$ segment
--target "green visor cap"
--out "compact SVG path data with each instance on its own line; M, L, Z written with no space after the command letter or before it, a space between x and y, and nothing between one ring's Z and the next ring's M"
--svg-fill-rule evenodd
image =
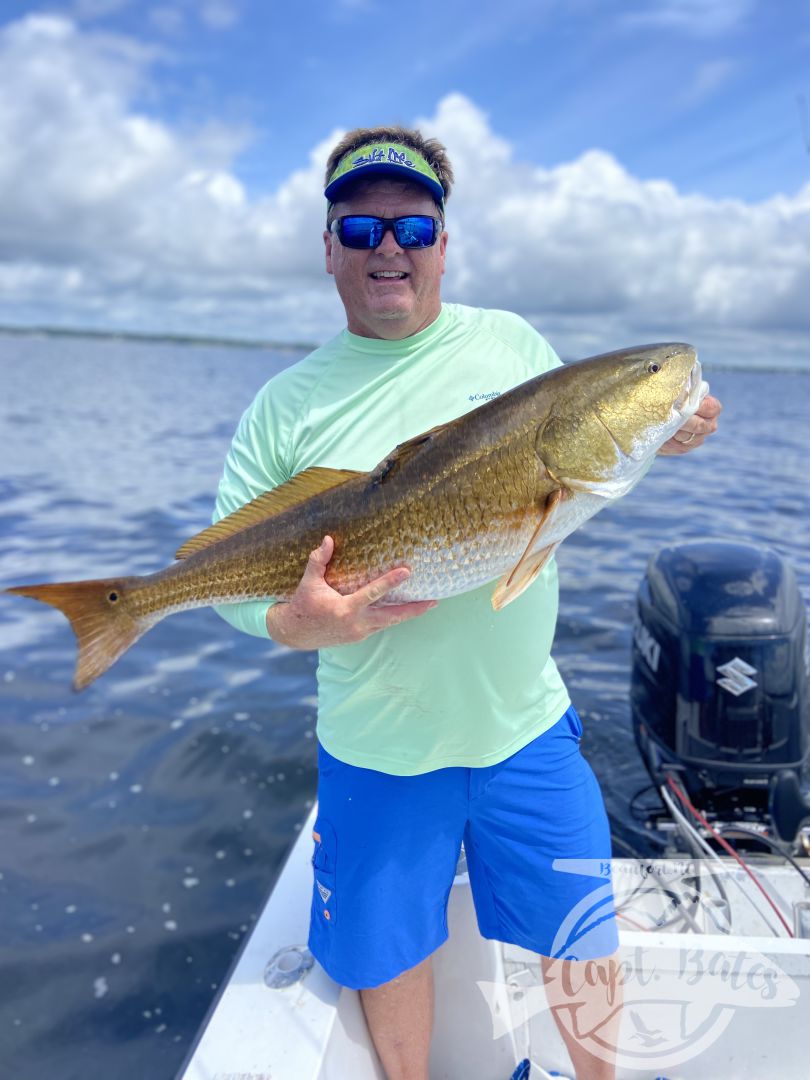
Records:
M346 153L340 160L329 180L324 193L330 204L338 201L346 188L359 178L378 176L402 180L406 179L424 186L439 205L443 205L444 190L436 174L424 158L417 152L401 144L384 142L368 144Z

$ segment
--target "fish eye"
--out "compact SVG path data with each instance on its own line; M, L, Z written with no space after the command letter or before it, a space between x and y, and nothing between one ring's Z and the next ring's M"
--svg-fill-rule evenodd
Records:
M113 603L117 602L119 598L119 594L115 591L109 592L107 597L109 602Z
M646 371L651 374L655 374L661 369L661 365L653 361L649 361L646 366Z

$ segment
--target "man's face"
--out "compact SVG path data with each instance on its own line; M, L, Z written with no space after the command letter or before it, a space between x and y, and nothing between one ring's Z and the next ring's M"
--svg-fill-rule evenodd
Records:
M371 250L357 250L344 247L336 234L325 232L326 270L335 277L336 285L346 311L349 331L362 336L397 340L413 335L433 322L441 310L440 285L445 266L447 233L443 231L436 244L428 248L407 249L399 247L393 232L388 230L378 248ZM364 184L335 205L332 216L336 218L350 214L362 214L391 218L414 214L439 217L438 207L428 193L412 183L381 180Z

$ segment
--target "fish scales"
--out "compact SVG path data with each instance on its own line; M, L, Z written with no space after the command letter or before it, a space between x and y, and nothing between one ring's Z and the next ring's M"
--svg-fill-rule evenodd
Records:
M516 452L511 445L490 453L487 470L479 470L477 457L436 471L428 480L414 485L409 472L417 466L406 465L391 492L375 506L366 479L351 481L310 505L305 532L294 510L232 537L142 581L132 597L144 614L160 608L264 598L287 599L298 585L310 553L328 531L335 538L335 552L326 578L339 592L350 593L395 564L409 565L412 574L405 586L388 595L389 602L451 595L491 580L515 561L529 539L539 498L543 500L553 484L540 481L535 452L526 433L521 433L523 446Z
M583 521L634 484L657 449L695 412L707 388L691 345L664 344L619 351L551 370L451 421L398 446L371 474L346 473L318 467L307 471L198 535L183 546L175 564L148 576L13 587L9 591L57 606L70 620L79 642L79 655L74 685L79 690L99 676L150 627L170 613L194 607L256 599L289 601L298 586L310 554L328 533L336 542L325 580L341 593L349 593L398 565L410 567L408 580L382 600L389 603L444 598L501 578L492 598L496 610L513 600L532 582L559 542Z
M191 577L195 583L193 597L200 605L244 599L287 599L298 585L309 555L327 531L335 537L335 551L326 579L341 593L352 592L394 564L407 564L412 572L407 585L388 596L389 602L451 595L490 580L514 561L532 533L526 520L553 485L542 481L529 425L517 431L505 424L504 444L484 450L476 439L463 457L450 435L407 462L376 499L375 482L363 476L310 501L304 521L295 509L223 541L143 581L143 601L150 612L160 605L188 604L185 583ZM479 467L484 452L488 460L485 470Z

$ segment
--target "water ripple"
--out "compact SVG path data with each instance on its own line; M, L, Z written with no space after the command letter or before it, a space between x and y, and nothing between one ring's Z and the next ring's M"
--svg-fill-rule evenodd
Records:
M125 1080L172 1075L243 935L249 929L315 789L315 657L235 633L211 611L184 613L157 627L117 664L113 674L76 696L67 689L75 660L73 637L60 614L0 595L0 900L7 932L0 947L0 980L15 993L0 1002L0 1057L19 1079L55 1074L66 1080L99 1073ZM0 482L0 584L151 571L170 562L178 544L207 524L224 453L242 410L262 383L292 358L269 353L116 342L8 341L0 337L0 364L5 363L0 432L10 450ZM560 548L561 613L554 654L585 721L584 749L598 774L613 823L632 830L627 798L647 781L632 740L627 694L634 593L649 557L664 542L708 535L771 544L795 565L805 597L810 596L810 496L806 482L806 433L810 428L810 375L720 371L709 378L725 406L721 433L698 455L658 461L635 493L585 525Z

